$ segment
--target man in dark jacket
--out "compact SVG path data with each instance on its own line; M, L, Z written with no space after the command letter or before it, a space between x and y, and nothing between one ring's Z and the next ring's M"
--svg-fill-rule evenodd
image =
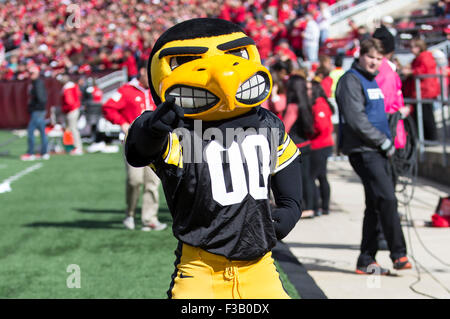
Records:
M39 78L39 69L37 66L33 66L30 71L31 84L30 84L28 109L30 113L30 119L27 130L28 136L28 148L27 153L21 156L21 160L27 161L34 160L39 157L34 154L35 151L34 146L34 131L38 128L41 138L41 150L40 157L43 159L49 159L48 149L48 140L45 131L46 122L45 121L47 97L47 92L43 80Z
M353 168L361 179L364 187L366 207L363 224L363 234L356 272L362 274L369 274L374 273L384 275L390 271L381 267L376 262L375 256L378 250L378 234L380 230L377 226L378 219L382 226L390 252L390 257L396 270L412 268L407 257L405 240L403 234L397 209L397 201L393 181L390 175L389 160L395 152L384 106L384 97L375 80L375 76L383 58L383 51L381 42L377 39L369 39L361 42L360 57L353 64L350 70L345 73L339 81L336 90L336 99L340 113L339 134L339 146L342 152L348 155Z

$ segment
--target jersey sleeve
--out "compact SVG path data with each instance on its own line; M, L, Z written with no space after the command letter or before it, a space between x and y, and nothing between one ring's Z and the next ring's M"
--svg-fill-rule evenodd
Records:
M277 148L277 161L273 175L275 174L283 169L289 165L296 158L300 155L299 149L286 132L284 132L283 140Z
M265 125L271 129L271 159L275 165L271 165L272 176L286 167L297 158L300 154L299 149L286 132L284 124L281 119L271 112L267 110L261 110L265 123Z

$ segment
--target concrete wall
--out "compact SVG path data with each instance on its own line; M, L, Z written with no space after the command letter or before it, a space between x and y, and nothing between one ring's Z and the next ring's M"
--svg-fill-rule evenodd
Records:
M443 156L442 147L439 148L442 150L427 150L424 154L423 162L419 162L419 168L418 172L419 176L424 177L431 180L445 185L450 187L450 157L449 152L446 156L447 165L445 167L443 164ZM450 152L450 147L447 147L447 151Z

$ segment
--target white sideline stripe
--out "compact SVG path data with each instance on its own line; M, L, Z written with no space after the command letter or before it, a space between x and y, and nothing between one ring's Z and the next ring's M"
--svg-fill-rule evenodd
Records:
M25 175L30 173L42 167L44 165L41 163L37 163L25 169L14 175L9 177L0 183L0 193L11 191L10 184L11 183L17 180Z
M4 182L8 182L10 183L17 180L23 176L29 173L42 167L44 165L41 163L37 163L27 168L12 176L3 181Z

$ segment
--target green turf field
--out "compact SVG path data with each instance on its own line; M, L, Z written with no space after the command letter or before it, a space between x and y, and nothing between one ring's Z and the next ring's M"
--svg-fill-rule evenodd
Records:
M0 131L0 182L38 163L42 163L41 167L21 177L10 184L12 192L0 193L0 298L166 298L166 293L173 270L174 254L177 242L169 228L160 232L140 232L139 218L136 231L125 230L122 225L124 214L124 184L125 172L122 154L86 154L82 156L54 155L47 161L21 162L18 157L26 151L26 137L18 138L6 146L1 145L15 137L11 132ZM67 281L73 274L70 265L78 265L80 272L80 288L68 288ZM162 192L160 192L161 204L159 214L161 221L171 224L171 218ZM300 297L281 269L279 269L284 285L292 298Z

